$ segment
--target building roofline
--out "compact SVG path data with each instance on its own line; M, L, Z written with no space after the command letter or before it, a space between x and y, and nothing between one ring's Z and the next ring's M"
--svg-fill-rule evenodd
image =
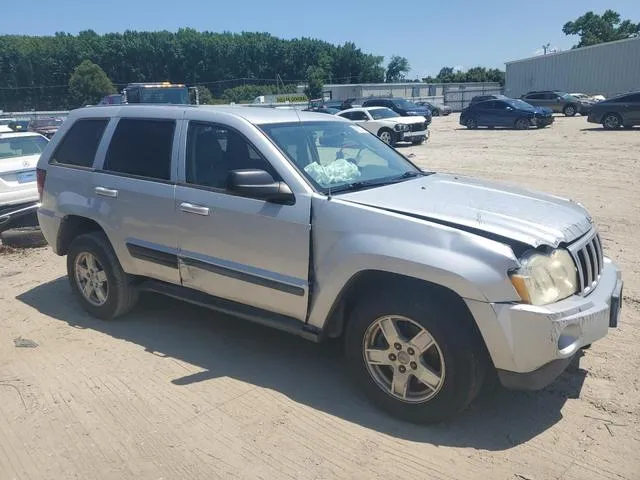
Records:
M633 41L640 41L640 36L615 41L607 42L575 49L565 50L560 52L556 52L528 57L521 59L505 62L505 65L527 61L535 59L545 58L550 57L567 54L573 52L581 51L596 48L603 47L615 44Z
M477 85L478 83L487 84L499 84L499 82L462 82L440 83L411 82L404 82L402 83L368 83L346 84L325 84L323 88L340 87L409 87L441 86L450 85Z

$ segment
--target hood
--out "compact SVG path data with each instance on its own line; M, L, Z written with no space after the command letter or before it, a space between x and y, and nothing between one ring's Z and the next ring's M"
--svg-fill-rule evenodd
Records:
M593 227L587 211L578 204L558 197L485 181L444 174L433 174L421 178L376 188L341 194L340 199L415 217L459 228L492 238L507 239L535 247L542 245L556 247L561 243L568 243L581 236Z
M547 116L553 114L553 110L547 107L542 107L536 106L535 108L534 106L535 112L535 113Z

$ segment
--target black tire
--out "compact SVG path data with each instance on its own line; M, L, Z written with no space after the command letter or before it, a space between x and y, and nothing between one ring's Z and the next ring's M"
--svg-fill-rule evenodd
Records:
M382 128L378 133L378 137L383 141L392 147L396 145L394 132L390 129L386 128Z
M438 110L440 109L434 109L430 112L432 113L432 117L437 117L441 115L440 111Z
M73 290L83 308L93 316L105 320L110 320L118 317L126 313L134 307L139 297L139 290L131 277L124 272L116 255L108 239L101 231L78 236L72 241L67 254L67 267L68 279ZM101 305L95 305L85 298L84 294L80 291L80 286L75 274L76 260L78 256L87 253L93 255L100 265L106 275L107 290L106 301Z
M47 243L43 236L39 227L23 227L5 231L0 234L0 240L2 244L16 248L35 248L45 246Z
M609 130L614 130L619 129L622 125L622 118L616 113L607 113L602 119L602 124L604 129Z
M525 118L520 118L516 120L514 125L516 130L524 130L529 129L530 125L530 123L529 119Z
M488 364L484 348L479 337L468 322L473 322L473 318L463 318L471 314L456 301L438 291L409 289L373 290L362 296L352 311L345 333L345 347L349 370L355 381L371 401L389 414L407 421L421 423L433 423L445 421L468 406L481 390ZM418 403L401 400L383 388L370 372L364 357L364 352L370 327L387 315L406 317L425 329L436 342L438 353L442 355L444 367L441 371L441 382L438 390L429 398ZM392 376L402 371L401 366L389 367ZM416 376L407 385L415 385ZM394 351L389 343L389 352ZM399 350L397 360L401 361Z
M574 104L567 104L563 109L563 114L568 117L572 117L576 115L578 112L578 107Z
M478 128L478 124L477 120L473 117L471 117L466 120L465 125L466 125L468 129L476 129Z

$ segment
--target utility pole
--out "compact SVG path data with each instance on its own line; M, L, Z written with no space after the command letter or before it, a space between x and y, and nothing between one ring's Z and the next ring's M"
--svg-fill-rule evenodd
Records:
M550 48L550 44L548 41L546 44L542 45L543 51L545 56Z

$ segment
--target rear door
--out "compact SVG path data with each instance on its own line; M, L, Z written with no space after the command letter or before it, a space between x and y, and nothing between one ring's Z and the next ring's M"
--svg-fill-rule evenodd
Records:
M640 93L636 93L625 96L621 101L621 105L623 121L625 125L640 125Z
M177 248L178 244L174 200L177 157L177 139L179 135L176 118L147 118L143 116L114 119L110 125L107 133L112 135L108 148L102 159L98 158L97 169L93 175L93 196L98 216L126 272L178 284L180 280L177 261ZM169 112L177 117L182 111L174 110Z
M277 181L286 177L267 158L274 155L273 145L255 132L255 128L238 118L218 113L205 115L200 112L192 112L194 118L188 122L187 132L181 142L180 181L176 191L175 207L180 228L179 241L180 272L183 285L219 297L304 321L306 317L309 291L310 221L310 196L296 194L295 204L285 205L236 195L226 189L229 171L239 169L258 169L268 171Z

